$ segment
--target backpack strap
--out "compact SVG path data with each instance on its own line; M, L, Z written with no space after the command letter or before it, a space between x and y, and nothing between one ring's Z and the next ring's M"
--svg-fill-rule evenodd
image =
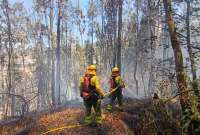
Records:
M111 76L110 83L110 87L112 88L116 88L117 84L115 79L116 77L115 76Z

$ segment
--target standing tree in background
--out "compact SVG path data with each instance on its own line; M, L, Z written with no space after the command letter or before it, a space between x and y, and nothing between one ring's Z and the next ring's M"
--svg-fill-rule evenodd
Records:
M192 84L193 90L195 90L196 97L197 96L199 96L198 87L198 83L196 81L197 78L196 67L194 58L191 44L190 31L190 16L191 10L190 6L191 8L190 3L191 3L190 0L186 0L187 5L187 9L186 22L186 28L187 34L186 39L187 37L186 41L187 39L187 46L189 54L189 56L191 64L192 82L193 80Z
M122 30L122 14L123 4L123 0L118 0L118 42L117 46L118 44L117 49L117 65L120 70L121 73L121 48L122 44L121 40Z
M168 25L169 35L170 33L171 42L174 54L175 60L175 66L176 74L177 78L178 90L180 93L183 92L180 96L180 101L181 107L184 113L185 111L186 113L186 108L187 110L190 106L189 105L189 97L188 92L185 92L186 91L188 90L188 85L186 81L186 74L184 70L183 62L183 58L181 49L179 40L178 40L175 23L173 18L172 11L171 0L163 0L164 8L165 8L166 20Z
M138 84L137 73L138 59L138 48L139 44L138 46L139 42L139 0L137 0L136 3L136 17L137 15L136 22L136 34L135 49L136 47L135 54L135 59L134 74L134 80L136 84L136 92L138 96L139 93L139 91L138 88L139 90L138 86L139 88Z
M104 4L105 8L105 26L105 34L106 38L107 46L105 54L105 56L108 60L104 62L108 62L112 67L116 66L117 43L116 40L117 42L117 14L118 2L117 4L116 0L106 0ZM112 64L111 62L112 59Z
M90 46L88 51L87 49L87 52L89 56L89 64L93 64L95 62L93 61L94 55L94 25L95 27L94 22L94 20L97 15L97 13L96 8L97 8L95 4L94 0L89 0L89 6L88 11L87 15L88 13L89 22L90 30L89 32L91 36L91 48Z
M51 81L51 95L52 105L54 106L56 104L55 97L55 64L54 49L54 43L53 32L53 28L54 18L53 20L54 16L54 0L50 0L50 30L49 37L50 43L49 41L50 45L49 47L51 51L51 61L52 59L51 68L51 78L52 76Z
M61 30L61 15L62 17L61 12L62 4L62 0L58 0L58 9L57 24L57 41L56 56L56 90L57 94L56 92L57 95L56 100L58 105L60 105L61 101L60 96L61 87L60 84L61 86L60 70L61 69L60 66L62 65L60 65L61 49L60 44L61 38L60 40Z
M13 48L12 37L11 24L10 13L10 9L9 4L7 0L3 0L2 4L3 12L6 18L6 22L7 30L6 35L7 33L7 41L5 42L6 50L8 54L7 75L7 80L8 84L7 85L7 89L9 94L13 94L12 95L8 95L11 96L11 116L14 116L15 114L15 98L14 93L15 95L15 90L13 86L14 78L13 70L14 66ZM8 104L7 105L8 107ZM6 112L7 114L7 111Z

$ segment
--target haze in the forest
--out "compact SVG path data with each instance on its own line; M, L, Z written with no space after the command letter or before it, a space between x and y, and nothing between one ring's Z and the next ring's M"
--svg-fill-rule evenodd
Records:
M89 65L94 64L97 68L97 73L102 88L108 93L110 87L109 80L111 76L111 71L113 67L118 67L126 86L123 92L124 99L137 99L141 100L151 99L155 93L162 99L167 101L174 97L183 114L189 110L196 115L199 106L200 60L200 0L95 0L0 0L0 106L0 120L4 121L9 118L13 118L27 115L33 112L39 112L55 109L58 107L68 105L82 105L82 100L79 89L80 83L80 77L84 76Z

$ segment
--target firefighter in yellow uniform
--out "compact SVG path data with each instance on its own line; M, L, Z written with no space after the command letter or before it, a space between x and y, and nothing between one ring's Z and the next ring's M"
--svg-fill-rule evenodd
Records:
M91 112L92 107L94 108L96 115L95 120L97 124L101 124L102 123L101 108L101 103L98 99L102 98L105 94L103 89L100 86L98 77L96 75L96 66L94 65L90 65L87 69L86 74L82 77L80 79L80 94L83 99L86 110L86 115L84 119L84 121L86 124L90 124L92 123L92 119Z
M120 74L119 69L118 67L114 67L113 69L112 67L112 72L110 80L110 90L112 90L116 88L117 88L116 91L113 92L110 96L110 104L108 104L107 109L107 110L111 111L113 108L115 100L117 97L119 108L121 111L122 109L122 99L123 97L122 92L122 88L125 88L125 86L124 82L121 77Z

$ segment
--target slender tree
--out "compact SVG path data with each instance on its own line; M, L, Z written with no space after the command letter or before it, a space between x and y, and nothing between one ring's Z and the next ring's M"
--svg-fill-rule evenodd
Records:
M90 33L91 37L91 46L90 46L88 51L89 55L89 64L93 64L94 62L94 32L95 22L95 18L97 14L96 8L97 8L94 0L89 0L88 16L89 20Z
M136 37L135 50L136 48L135 53L135 60L134 75L134 80L136 84L136 90L138 96L139 93L139 89L138 91L139 87L138 89L139 85L138 87L137 73L138 59L138 50L139 36L139 0L137 0L136 3L136 16L137 14L136 23Z
M169 35L170 33L171 42L174 54L175 62L175 67L177 79L178 89L179 93L184 92L183 94L180 95L180 103L183 111L185 112L189 107L189 101L188 92L185 92L188 88L188 85L186 81L186 74L184 70L183 61L183 57L179 40L178 40L175 23L173 18L172 11L171 0L163 0L164 8L165 8L166 20L168 25Z
M51 77L52 75L51 84L51 93L52 105L54 106L56 104L55 97L55 67L54 52L54 47L53 43L54 44L53 29L53 25L54 21L53 23L54 13L53 14L54 10L54 0L51 0L50 3L50 37L49 35L50 39L50 42L51 46L50 46L52 51L51 52L52 63L51 64L52 68L51 69Z
M189 40L191 40L190 35L190 14L191 10L190 5L190 0L186 0L187 5L187 9L186 22L187 37L186 41L187 39L187 46L189 54L190 61L191 63L191 67L192 79L193 81L192 86L195 91L195 93L198 97L199 96L198 85L197 81L196 83L197 76L195 62L193 54L191 45L191 41Z
M6 48L8 53L8 64L7 68L8 84L8 93L15 94L15 91L13 87L13 80L14 82L13 77L14 77L13 74L13 65L14 67L13 62L14 62L13 53L13 48L12 37L11 24L10 15L9 8L9 4L7 0L3 0L4 11L3 9L4 14L6 17L7 32L8 42L8 47L6 44ZM15 114L15 96L11 95L11 116L14 116Z
M118 0L118 39L117 54L117 65L120 70L121 73L121 48L122 44L121 40L122 28L122 14L123 4L123 0Z
M60 88L61 90L60 81L61 81L60 76L60 59L61 55L60 57L61 53L60 55L61 51L60 42L61 41L60 37L61 31L61 12L62 4L62 0L58 0L58 12L57 27L57 41L56 56L56 87L57 97L58 95L57 100L57 101L58 106L61 102L60 95Z

